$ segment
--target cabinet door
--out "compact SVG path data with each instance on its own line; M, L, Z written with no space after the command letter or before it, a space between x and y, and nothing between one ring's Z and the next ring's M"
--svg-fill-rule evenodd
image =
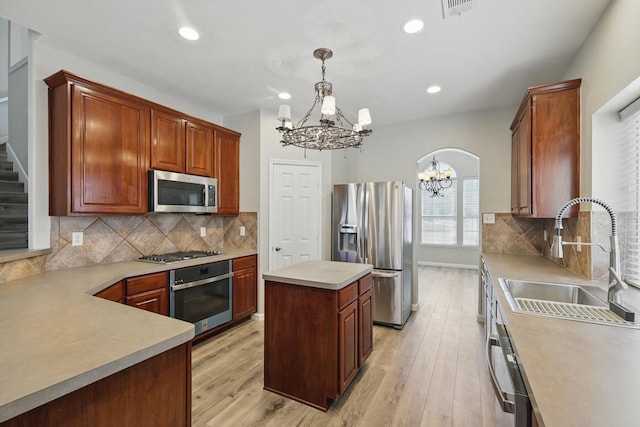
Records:
M512 136L511 177L511 215L519 215L519 199L518 195L519 185L518 152L519 144L519 128L517 127L513 129Z
M241 319L248 316L257 311L257 276L256 267L242 269L234 272L233 283L233 320Z
M339 325L339 394L343 393L357 372L359 367L358 362L358 300L351 303L341 310L338 315Z
M519 214L526 216L531 214L531 125L531 113L528 107L524 112L523 116L518 126L518 198Z
M215 172L215 176L218 180L218 214L237 214L239 211L239 166L240 146L239 135L218 131L216 135L215 154L216 163Z
M132 295L126 297L126 304L130 306L136 307L141 309L168 316L168 288L160 288L154 290Z
M202 123L188 121L186 124L186 173L210 177L214 177L214 132L213 128Z
M72 157L71 168L71 213L92 214L143 214L147 212L147 178L150 131L149 133L150 112L149 108L131 101L77 85L73 88L71 152Z
M366 359L373 352L373 318L372 289L370 289L358 297L359 307L358 313L359 319L359 328L358 332L359 342L359 361L358 365L361 366Z
M112 301L120 303L124 303L124 297L125 295L124 290L125 286L124 285L124 281L121 281L95 294L95 296Z
M151 168L156 169L184 173L185 171L185 120L179 116L158 110L153 110L151 121Z

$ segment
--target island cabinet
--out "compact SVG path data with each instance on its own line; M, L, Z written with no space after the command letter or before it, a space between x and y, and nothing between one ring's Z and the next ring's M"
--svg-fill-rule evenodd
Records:
M566 201L579 196L580 166L580 94L581 78L551 84L532 87L528 89L522 101L511 126L512 136L512 174L511 211L513 215L541 218L553 218ZM576 217L580 209L576 206L566 211L568 216Z
M232 319L233 321L248 317L257 311L257 255L242 257L232 259L233 280L232 305Z
M134 277L125 279L126 295L125 301L127 305L167 316L169 315L169 304L168 297L169 277L168 272L162 272L147 275Z
M265 282L265 314L264 383L265 389L299 401L324 411L348 388L372 349L371 282L371 266L359 264L319 261L308 261L264 274Z
M50 216L110 214L147 214L147 173L149 161L150 117L150 108L141 100L125 93L96 84L78 77L63 70L44 80L49 87L49 172Z
M231 131L221 130L217 130L215 140L215 170L214 177L218 179L218 214L227 215L235 215L239 213L239 171L240 149L240 134Z

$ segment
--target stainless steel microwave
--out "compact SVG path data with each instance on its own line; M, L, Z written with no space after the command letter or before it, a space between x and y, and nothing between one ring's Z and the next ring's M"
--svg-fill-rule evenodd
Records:
M179 173L155 170L149 170L149 212L205 213L217 213L217 179L213 178Z

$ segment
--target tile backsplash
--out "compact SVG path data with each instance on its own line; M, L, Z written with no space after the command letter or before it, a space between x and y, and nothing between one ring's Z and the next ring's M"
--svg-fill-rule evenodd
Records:
M482 224L482 252L487 253L496 253L543 256L583 277L588 279L592 277L591 264L591 248L583 245L580 252L576 246L564 246L564 259L555 259L550 256L550 249L554 232L555 220L520 217L515 217L508 213L495 213L495 224ZM587 243L591 241L591 211L580 212L578 218L563 219L563 241L577 241L577 236L581 236L583 242ZM547 239L545 240L545 230Z
M0 283L45 271L122 261L133 260L143 255L189 250L257 249L257 212L243 212L236 216L223 217L189 214L152 214L148 216L61 217L51 217L51 243L52 253L48 255L0 264ZM73 246L71 243L73 232L83 232L83 246ZM206 236L200 237L200 227L206 227ZM245 236L240 236L240 227L245 227Z

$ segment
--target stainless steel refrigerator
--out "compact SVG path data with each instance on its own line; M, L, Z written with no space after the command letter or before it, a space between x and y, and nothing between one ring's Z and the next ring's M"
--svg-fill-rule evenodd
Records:
M372 182L335 185L333 192L332 227L332 260L347 262L373 264L374 298L373 322L402 328L411 312L412 266L412 190L398 180L390 182Z

